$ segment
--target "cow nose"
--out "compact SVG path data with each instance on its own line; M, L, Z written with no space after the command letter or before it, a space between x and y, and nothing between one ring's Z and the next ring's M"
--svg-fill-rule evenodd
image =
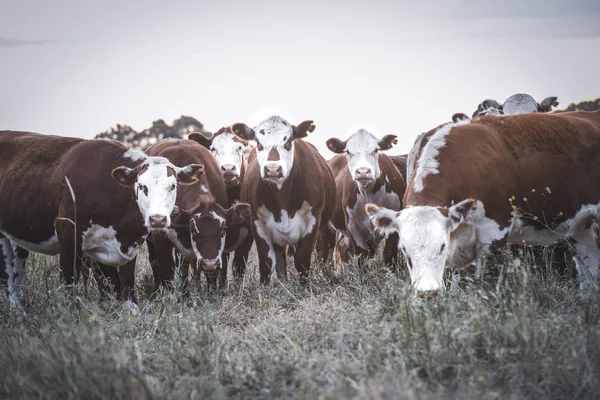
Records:
M235 165L227 164L221 166L222 173L225 175L234 175L236 171L236 167Z
M434 298L435 297L439 294L440 290L438 289L433 289L435 290L430 290L422 291L418 292L418 296L421 298L426 299Z
M151 215L149 219L150 219L150 224L152 228L162 228L166 226L167 218L166 216L160 215Z
M220 267L220 263L218 259L204 259L200 260L200 267L205 271L213 271Z
M370 179L371 177L371 170L368 168L358 168L357 170L356 168L355 175L356 179Z
M272 178L278 178L282 177L282 167L280 166L265 166L264 169L265 177Z

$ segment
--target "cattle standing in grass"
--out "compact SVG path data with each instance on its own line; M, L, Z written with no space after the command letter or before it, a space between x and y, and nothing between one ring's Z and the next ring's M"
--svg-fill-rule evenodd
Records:
M336 270L339 274L342 265L347 263L351 254L373 257L382 236L375 234L365 209L366 203L374 203L384 207L399 211L405 187L402 176L389 157L381 152L389 149L397 142L396 135L387 135L380 140L362 128L345 141L334 138L327 140L328 149L339 155L330 160L329 164L335 176L337 190L335 211L331 221L337 232L336 243ZM397 258L397 235L391 235L386 242L384 252L384 260L386 264L395 262Z
M241 200L241 183L244 179L247 167L247 162L243 155L248 143L233 133L229 127L223 127L219 131L209 138L199 133L191 133L188 138L199 143L211 151L221 168L227 189L228 204L229 208ZM233 261L233 271L234 277L239 278L244 275L248 255L253 243L252 229L250 219L246 219L243 223L228 228L226 248L231 250L235 248L235 255ZM223 254L223 265L227 266L228 252Z
M150 230L161 230L170 225L170 215L175 203L177 184L191 184L203 173L202 166L192 164L180 169L161 157L148 157L137 150L129 150L117 141L101 140L87 140L29 133L8 131L0 133L0 231L2 235L1 247L12 293L18 293L19 280L23 273L24 258L17 248L16 258L12 254L10 241L26 250L52 255L59 254L63 277L67 284L73 283L75 274L80 268L83 254L99 263L102 268L118 267L121 290L120 296L135 301L133 290L135 260L139 249ZM16 306L19 299L16 295L10 298Z
M465 267L506 242L548 245L562 238L570 239L581 257L574 260L583 281L582 288L588 284L587 277L597 278L600 253L598 237L598 223L600 212L600 111L556 114L525 114L501 117L480 117L476 120L445 124L427 133L428 141L417 150L415 171L410 179L404 199L405 208L400 213L370 205L366 207L374 224L385 234L399 232L401 248L408 262L412 283L420 294L435 294L442 288L444 267Z
M147 154L166 158L175 165L197 164L203 165L205 173L196 184L180 188L177 194L176 206L170 227L163 232L153 233L148 239L151 263L157 285L161 285L172 280L175 269L173 254L174 247L186 260L195 262L199 271L203 271L207 277L209 293L216 289L217 275L224 284L227 279L227 266L225 253L232 251L238 240L232 241L229 236L229 227L238 226L250 217L250 205L237 204L225 209L228 203L225 185L220 166L208 150L197 142L189 140L165 139L147 149ZM186 263L182 276L187 277Z
M281 117L274 116L265 120L253 129L242 123L232 125L232 131L245 140L256 140L257 148L251 154L247 172L242 187L242 200L251 204L253 217L253 230L258 252L261 282L267 284L274 269L279 279L287 280L285 252L286 246L295 245L294 262L303 282L310 270L311 254L319 231L326 228L332 214L335 200L335 180L326 162L313 145L300 140L315 129L312 121L305 121L297 126L293 126Z

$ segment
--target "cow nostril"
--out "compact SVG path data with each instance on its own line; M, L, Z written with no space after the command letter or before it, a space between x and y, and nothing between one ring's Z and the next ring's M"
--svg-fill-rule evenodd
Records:
M235 172L236 168L235 165L228 164L226 165L222 165L221 168L223 173L231 174Z
M435 289L433 290L419 291L418 294L419 297L424 299L428 299L436 297L439 293L440 291L439 289Z
M148 219L150 219L150 223L151 227L155 227L158 228L163 227L165 226L167 221L167 217L162 215L153 215Z

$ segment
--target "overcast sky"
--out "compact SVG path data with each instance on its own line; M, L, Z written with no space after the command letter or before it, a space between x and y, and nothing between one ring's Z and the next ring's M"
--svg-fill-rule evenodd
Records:
M407 153L416 135L450 119L454 112L472 113L479 102L488 97L503 102L511 93L527 92L538 100L555 94L562 104L600 97L600 1L549 0L343 1L281 1L51 0L0 0L0 129L24 130L88 138L121 122L141 131L159 117L169 122L183 114L197 118L211 131L238 121L253 122L276 111L293 123L312 118L318 127L309 139L324 151L324 142L331 137L345 138L359 127L366 127L379 135L394 133L401 139L392 153Z

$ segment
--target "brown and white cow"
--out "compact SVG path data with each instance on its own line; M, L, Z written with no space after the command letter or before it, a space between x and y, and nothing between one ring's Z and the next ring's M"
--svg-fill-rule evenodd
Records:
M195 262L198 270L203 271L207 277L207 288L209 293L216 289L217 277L225 284L227 277L227 264L225 254L232 251L240 242L239 237L230 238L230 228L239 225L250 218L250 205L237 203L226 209L228 202L224 179L219 164L205 147L192 140L166 139L153 145L146 150L147 154L166 158L175 165L198 164L204 166L205 173L196 184L187 186L178 191L175 209L171 225L162 232L155 232L148 239L150 259L157 285L171 281L175 271L173 247L189 262ZM187 272L184 268L182 276L187 277ZM236 233L240 235L239 228Z
M195 132L189 135L189 139L197 142L209 149L221 168L227 189L228 204L229 208L241 200L241 183L244 179L247 167L247 161L244 156L244 151L248 145L247 141L232 133L230 127L223 127L210 138ZM248 255L253 244L252 227L249 217L241 224L235 225L229 228L227 234L226 251L223 256L223 265L227 265L229 252L235 249L235 253L233 261L233 273L235 278L241 278L244 274Z
M11 303L18 307L18 294L25 259L13 256L11 242L26 250L52 255L59 254L63 277L67 284L73 283L76 271L80 270L82 255L87 256L104 267L119 267L119 275L122 292L118 294L129 300L135 300L133 289L135 260L139 250L150 230L161 230L168 227L177 192L177 184L184 185L194 183L203 172L202 165L192 164L179 169L163 157L151 157L111 140L87 140L22 132L0 131L0 215L1 249L10 287Z
M364 205L371 203L397 211L401 209L405 186L402 176L390 158L381 152L391 148L397 142L396 135L387 135L379 139L364 129L360 129L345 141L334 138L327 140L327 147L333 152L339 154L328 163L335 177L337 190L335 210L331 221L337 232L336 243L336 272L341 272L341 267L349 261L351 254L373 257L382 236L375 234ZM386 242L384 252L384 262L388 264L397 261L397 235L391 235Z
M407 168L408 154L403 154L405 155L390 155L389 157L392 161L398 170L401 174L405 185L408 180L407 175Z
M408 262L412 282L418 292L425 294L435 294L442 288L444 267L459 268L466 266L507 242L548 245L562 238L570 240L581 255L575 260L579 274L585 280L581 287L588 286L587 275L597 278L600 259L598 228L600 211L600 111L557 114L526 114L496 117L484 116L472 121L465 120L446 124L427 133L428 141L421 140L416 156L415 171L411 177L404 198L405 209L399 212L367 204L366 209L375 225L385 234L399 232L400 246Z
M250 153L248 169L242 185L242 201L250 203L252 210L254 235L258 252L261 283L267 284L274 269L279 279L286 280L287 276L285 253L286 247L291 245L295 247L294 262L303 282L308 275L311 261L311 254L319 231L326 228L332 214L335 200L335 180L326 162L313 145L300 140L315 129L312 121L305 121L295 126L278 116L273 116L260 123L253 129L242 123L234 124L231 130L245 140L253 140L257 142L257 148Z

